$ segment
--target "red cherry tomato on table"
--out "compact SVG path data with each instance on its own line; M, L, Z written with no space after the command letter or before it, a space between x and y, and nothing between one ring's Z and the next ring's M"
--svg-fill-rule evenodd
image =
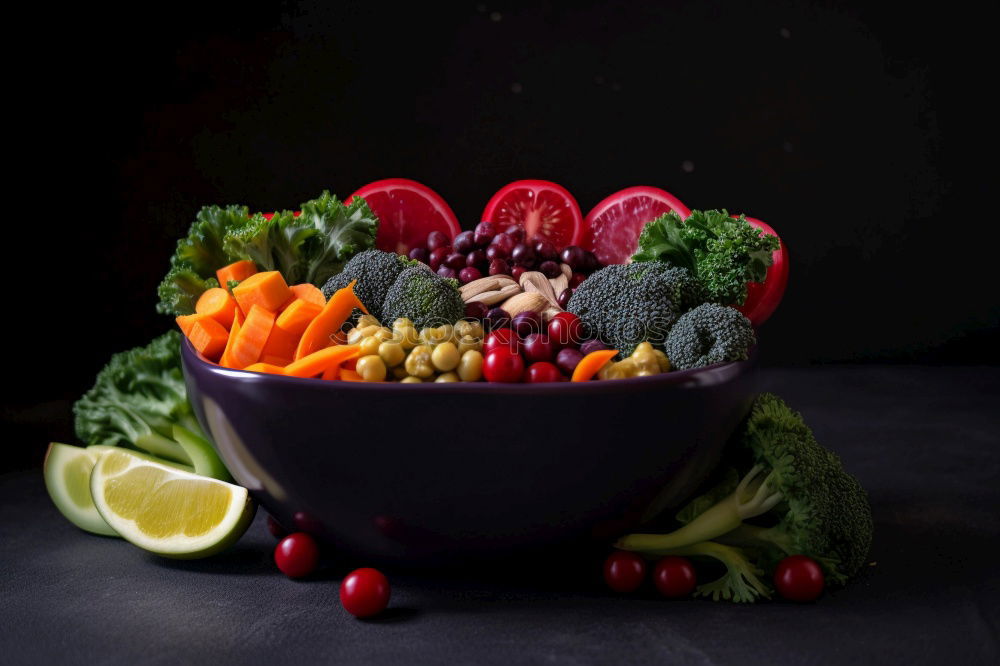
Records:
M285 575L291 578L300 578L313 572L318 564L319 550L315 541L308 533L298 532L290 535L281 540L277 545L274 552L274 559L277 566Z
M584 235L583 218L575 198L563 187L553 182L541 180L520 180L508 184L493 195L483 212L482 220L491 222L498 233L515 225L521 225L524 230L524 238L534 242L548 240L558 249L570 245L579 245Z
M801 602L812 601L819 597L823 590L825 581L822 569L815 560L803 555L793 555L783 559L776 568L774 576L775 587L782 597L789 600Z
M372 568L361 568L351 572L342 582L339 591L340 600L346 611L359 618L369 618L383 611L388 606L391 590L389 583L385 576L377 570Z
M694 590L697 582L695 570L690 561L683 557L669 556L661 559L655 566L653 576L654 583L657 589L665 598L679 598L689 596Z
M557 367L553 363L543 361L534 363L528 367L526 374L526 382L533 383L539 383L558 382L564 380L563 376Z
M586 233L581 246L593 252L602 265L623 264L635 253L640 233L645 224L665 213L672 211L677 212L683 220L690 216L690 210L678 199L670 193L658 188L647 186L634 186L619 191L605 198L587 214L585 223Z
M363 198L379 220L376 245L381 250L407 255L411 249L424 246L431 231L440 231L448 239L454 238L461 230L453 211L440 195L428 187L416 181L403 178L390 178L372 182L360 188L347 198L347 203L355 196Z
M632 552L626 551L616 551L606 559L603 572L606 583L612 590L622 593L632 592L639 588L645 578L646 570L646 564L642 557Z
M557 350L569 347L576 348L584 341L583 326L578 316L570 312L560 312L552 317L548 325L548 339Z
M524 371L524 363L520 355L505 347L499 347L487 352L484 360L483 373L486 380L490 382L500 382L509 383L520 382Z

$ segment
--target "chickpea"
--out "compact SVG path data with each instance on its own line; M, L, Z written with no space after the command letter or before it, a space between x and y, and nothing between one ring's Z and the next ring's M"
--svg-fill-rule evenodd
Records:
M378 354L380 342L375 336L370 336L362 339L359 343L359 353L361 357Z
M365 382L380 382L385 380L386 376L386 366L380 357L376 355L367 355L360 358L357 362L356 371L362 378Z
M636 367L636 376L648 376L655 375L660 373L660 365L654 352L654 350L649 342L643 342L638 345L630 357Z
M393 330L393 338L398 339L404 350L409 350L417 346L420 342L418 334L416 330L408 319L400 318L394 323Z
M481 322L469 320L460 320L455 326L455 333L456 337L463 338L467 336L480 339L484 337L484 332Z
M670 371L671 367L670 360L663 351L659 350L655 350L653 352L659 366L661 373L665 373Z
M431 359L432 349L426 345L416 345L410 352L405 362L405 369L410 375L422 378L430 378L434 373L434 367Z
M454 372L445 372L440 375L435 379L435 383L444 383L459 382L460 380L458 375Z
M405 379L409 374L403 364L401 364L391 369L394 377L399 380Z
M377 352L387 367L396 367L404 361L406 355L400 343L395 340L387 340L380 343Z
M451 340L454 333L453 325L447 324L440 327L434 328L428 327L421 330L419 335L420 339L424 344L435 345Z
M404 376L400 381L400 383L421 383L424 381L418 377L412 376Z
M372 315L368 314L364 314L360 316L356 325L357 328L365 328L371 326L381 326L380 322Z
M457 374L462 381L478 381L482 376L483 356L481 352L477 350L468 350L463 353L459 362L457 369Z
M364 338L371 336L377 331L379 327L374 325L362 328L356 327L349 332L347 340L349 344L357 344Z
M432 362L436 369L447 372L452 370L459 364L460 358L459 351L453 343L448 340L437 345L434 349L431 356Z
M477 339L469 335L465 335L458 341L458 349L459 353L463 354L467 351L473 350L477 351L481 351L483 343L481 339Z
M392 330L386 327L379 327L379 329L371 336L377 338L380 342L392 339L394 334Z

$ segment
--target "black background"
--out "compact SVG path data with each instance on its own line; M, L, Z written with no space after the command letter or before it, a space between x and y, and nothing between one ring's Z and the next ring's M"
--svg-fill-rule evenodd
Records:
M953 7L820 2L442 3L396 4L299 2L256 8L247 4L149 5L126 11L91 8L22 19L8 108L24 117L11 128L11 142L27 148L8 158L17 173L6 253L18 277L8 287L3 418L9 449L3 467L37 464L47 439L72 440L70 406L113 352L143 343L172 324L154 311L156 290L176 241L202 204L243 203L254 209L290 208L328 188L343 197L370 180L399 176L421 180L445 196L465 228L473 226L491 193L514 179L544 177L573 191L584 213L612 191L638 183L663 187L694 208L723 207L763 219L776 228L791 249L791 278L783 305L762 331L764 362L773 365L843 362L995 363L999 318L992 204L985 199L995 176L985 162L991 117L988 21Z

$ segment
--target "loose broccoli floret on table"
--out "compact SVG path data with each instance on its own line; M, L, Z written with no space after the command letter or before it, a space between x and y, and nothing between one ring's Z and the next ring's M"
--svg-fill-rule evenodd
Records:
M375 249L359 252L345 265L343 270L329 279L322 287L323 294L328 300L334 292L347 286L353 280L357 280L354 289L355 293L371 314L383 322L382 305L392 285L407 266L405 257L396 254Z
M873 526L867 495L857 480L846 472L835 454L821 446L800 416L773 394L761 394L756 400L732 447L727 464L736 468L752 465L741 480L736 473L728 476L706 494L694 499L676 515L683 526L668 534L632 534L621 539L615 546L657 557L670 554L714 557L727 565L727 576L699 588L700 593L741 601L752 601L756 593L766 596L768 588L757 576L761 570L771 571L783 557L801 553L819 562L829 583L843 584L860 569L870 548Z
M383 303L383 323L388 324L401 317L409 318L417 329L453 324L464 316L464 303L460 294L457 280L440 277L425 267L413 266L402 271L391 286Z
M663 348L674 369L685 370L725 362L746 360L756 339L751 323L742 313L730 307L707 303L699 306L681 316L667 335Z
M628 356L642 341L648 341L656 348L662 349L668 332L684 311L704 301L704 293L700 284L687 270L661 262L645 262L622 265L610 265L595 272L577 288L567 305L567 310L579 316L588 336L597 338Z

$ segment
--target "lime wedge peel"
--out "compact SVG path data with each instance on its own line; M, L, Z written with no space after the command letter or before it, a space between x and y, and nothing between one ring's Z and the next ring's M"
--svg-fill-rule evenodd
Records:
M235 543L251 523L257 507L245 488L195 474L155 462L126 450L119 449L106 452L97 459L90 477L90 492L97 510L111 528L134 545L166 557L189 559L209 556Z
M92 470L101 455L100 451L58 443L50 443L43 466L43 471L46 488L53 502L64 517L81 529L100 535L117 536L115 530L103 519L92 501L90 489L90 479Z

